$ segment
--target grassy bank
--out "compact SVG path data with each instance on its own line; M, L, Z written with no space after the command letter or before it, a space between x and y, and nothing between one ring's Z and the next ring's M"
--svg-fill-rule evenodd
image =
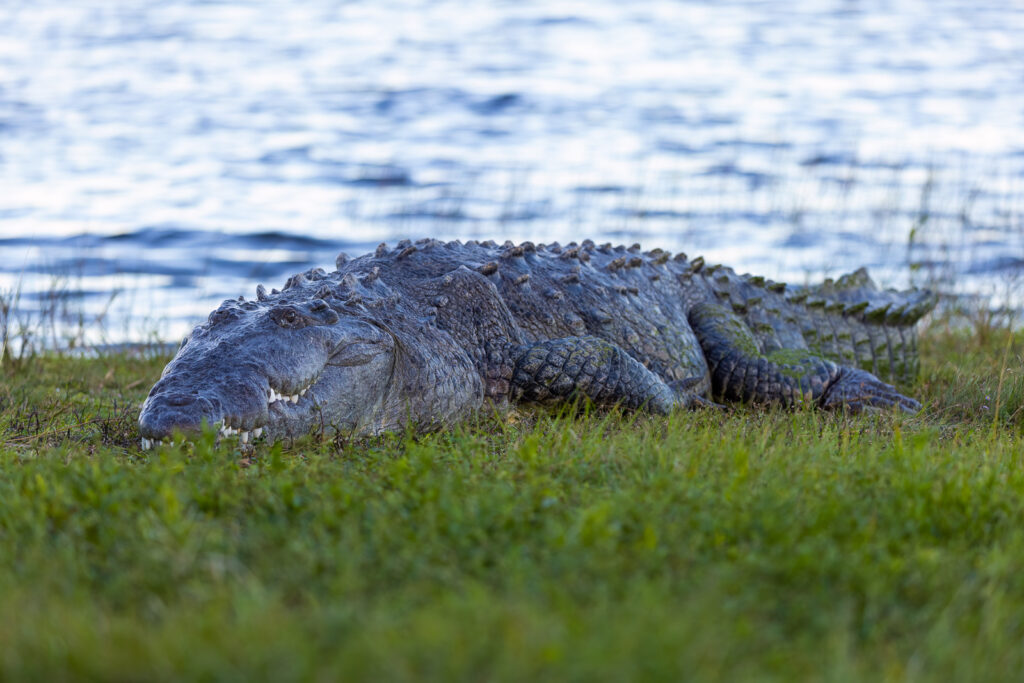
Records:
M936 680L1017 680L1024 669L1024 372L1024 337L989 328L968 336L935 329L925 334L923 377L910 392L927 403L921 415L852 417L775 411L681 412L666 420L640 416L518 413L416 439L398 436L359 444L316 442L266 447L253 459L204 443L140 453L134 423L139 404L166 360L114 356L98 359L36 358L3 365L0 401L0 676L5 678L421 680Z

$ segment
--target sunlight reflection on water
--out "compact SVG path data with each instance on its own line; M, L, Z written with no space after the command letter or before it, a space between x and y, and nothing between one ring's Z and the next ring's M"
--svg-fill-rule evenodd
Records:
M0 289L22 291L21 309L31 311L57 275L86 315L106 314L111 337L178 336L223 298L251 293L257 280L278 286L290 272L331 264L339 248L354 254L403 237L640 241L781 279L802 281L867 265L889 286L955 277L957 291L999 296L1024 259L1024 9L1009 3L945 2L545 2L489 3L380 1L371 3L171 0L68 3L56 0L11 0L0 8Z

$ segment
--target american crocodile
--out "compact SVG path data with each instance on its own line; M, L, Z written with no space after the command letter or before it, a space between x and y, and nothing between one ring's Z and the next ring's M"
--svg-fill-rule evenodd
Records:
M553 244L425 241L403 242L354 259L340 254L333 273L318 268L290 277L281 292L258 286L255 300L227 300L187 337L144 403L139 420L144 446L178 432L197 433L206 424L245 443L261 436L272 439L322 431L364 435L409 428L424 431L444 428L489 404L552 403L585 397L595 404L666 413L674 407L716 401L830 408L919 410L920 404L883 381L910 382L919 371L915 324L936 302L930 292L879 290L863 270L813 287L793 287L664 251L592 243Z

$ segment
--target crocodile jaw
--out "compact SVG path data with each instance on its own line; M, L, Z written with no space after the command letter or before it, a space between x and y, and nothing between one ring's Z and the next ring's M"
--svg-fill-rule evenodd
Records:
M242 445L260 437L275 438L300 436L318 427L341 431L375 431L371 426L383 420L380 414L393 369L393 341L386 332L363 322L349 322L282 333L264 324L260 329L233 330L230 335L208 334L198 329L167 367L144 404L138 420L143 449L180 433L192 436L214 427L221 438L237 436Z

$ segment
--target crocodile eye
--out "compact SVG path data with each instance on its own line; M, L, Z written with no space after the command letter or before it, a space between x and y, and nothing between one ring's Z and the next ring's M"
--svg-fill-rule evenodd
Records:
M304 327L307 323L306 318L298 311L294 307L287 307L274 309L271 314L272 319L280 326L286 328L297 328Z

